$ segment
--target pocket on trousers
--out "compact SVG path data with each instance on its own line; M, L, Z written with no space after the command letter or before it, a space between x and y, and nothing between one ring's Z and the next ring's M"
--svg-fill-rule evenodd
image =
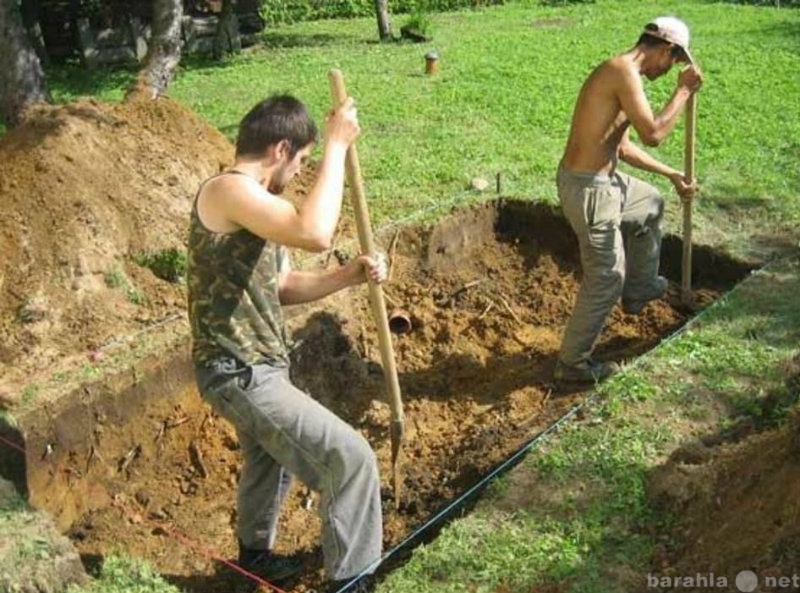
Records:
M619 225L621 216L621 201L619 196L605 188L595 188L587 194L586 206L587 210L586 215L588 228L597 229L615 227Z
M219 414L225 418L235 426L237 430L250 431L252 427L252 411L250 401L246 394L245 390L241 388L239 382L243 379L244 373L232 378L225 386L212 393L207 394L205 398Z
M241 390L246 391L254 387L255 377L254 369L252 365L247 365L238 371L236 379L236 384Z

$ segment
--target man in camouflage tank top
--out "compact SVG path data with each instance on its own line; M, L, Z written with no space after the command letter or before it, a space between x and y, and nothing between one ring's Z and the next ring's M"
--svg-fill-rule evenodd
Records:
M307 303L371 278L379 283L387 277L384 257L363 255L336 269L314 272L291 270L286 248L318 252L330 248L341 209L346 150L360 133L354 104L350 98L326 119L322 162L313 189L297 206L279 196L287 184L299 171L317 141L317 128L303 104L289 95L273 96L256 105L240 122L233 168L204 182L197 193L190 219L188 285L193 358L200 395L235 427L244 459L237 499L237 530L240 566L270 581L279 581L300 570L300 564L272 552L281 502L294 476L321 494L322 544L326 572L335 590L374 566L380 558L382 535L380 487L376 458L369 444L357 431L291 383L282 305Z

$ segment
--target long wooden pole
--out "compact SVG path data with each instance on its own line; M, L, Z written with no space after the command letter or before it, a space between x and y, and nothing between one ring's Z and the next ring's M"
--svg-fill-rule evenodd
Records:
M395 504L400 505L401 483L399 470L399 461L401 446L404 440L405 424L401 395L383 291L379 284L369 281L369 299L377 326L380 351L391 411L392 478L395 496ZM353 142L347 151L346 160L346 168L348 179L350 185L360 247L363 253L370 254L376 253L368 210L366 202L362 175L356 146ZM334 107L338 107L347 97L343 76L340 70L333 69L328 73L334 102Z
M692 290L692 200L683 203L683 244L682 267L681 298L683 304L690 307L693 303ZM686 179L693 182L696 176L695 169L696 103L696 93L693 93L686 104L686 121L684 163L684 174Z

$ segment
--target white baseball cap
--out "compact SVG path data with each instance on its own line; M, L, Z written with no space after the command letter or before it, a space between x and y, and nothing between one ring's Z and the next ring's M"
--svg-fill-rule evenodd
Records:
M643 33L663 40L678 46L683 50L690 64L694 64L694 60L689 50L689 27L681 20L672 16L663 16L655 19L645 25Z

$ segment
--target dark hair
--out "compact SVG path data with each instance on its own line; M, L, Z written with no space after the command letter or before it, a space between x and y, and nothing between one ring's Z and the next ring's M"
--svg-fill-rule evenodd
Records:
M318 139L318 129L303 103L290 95L273 95L254 106L240 122L236 144L236 156L262 156L269 146L277 144L283 140L289 141L290 149L290 158L294 156L299 150Z
M688 57L683 49L679 46L668 41L645 32L640 35L636 45L642 45L646 47L655 47L666 44L668 45L672 45L671 52L672 57L680 60L687 61Z

